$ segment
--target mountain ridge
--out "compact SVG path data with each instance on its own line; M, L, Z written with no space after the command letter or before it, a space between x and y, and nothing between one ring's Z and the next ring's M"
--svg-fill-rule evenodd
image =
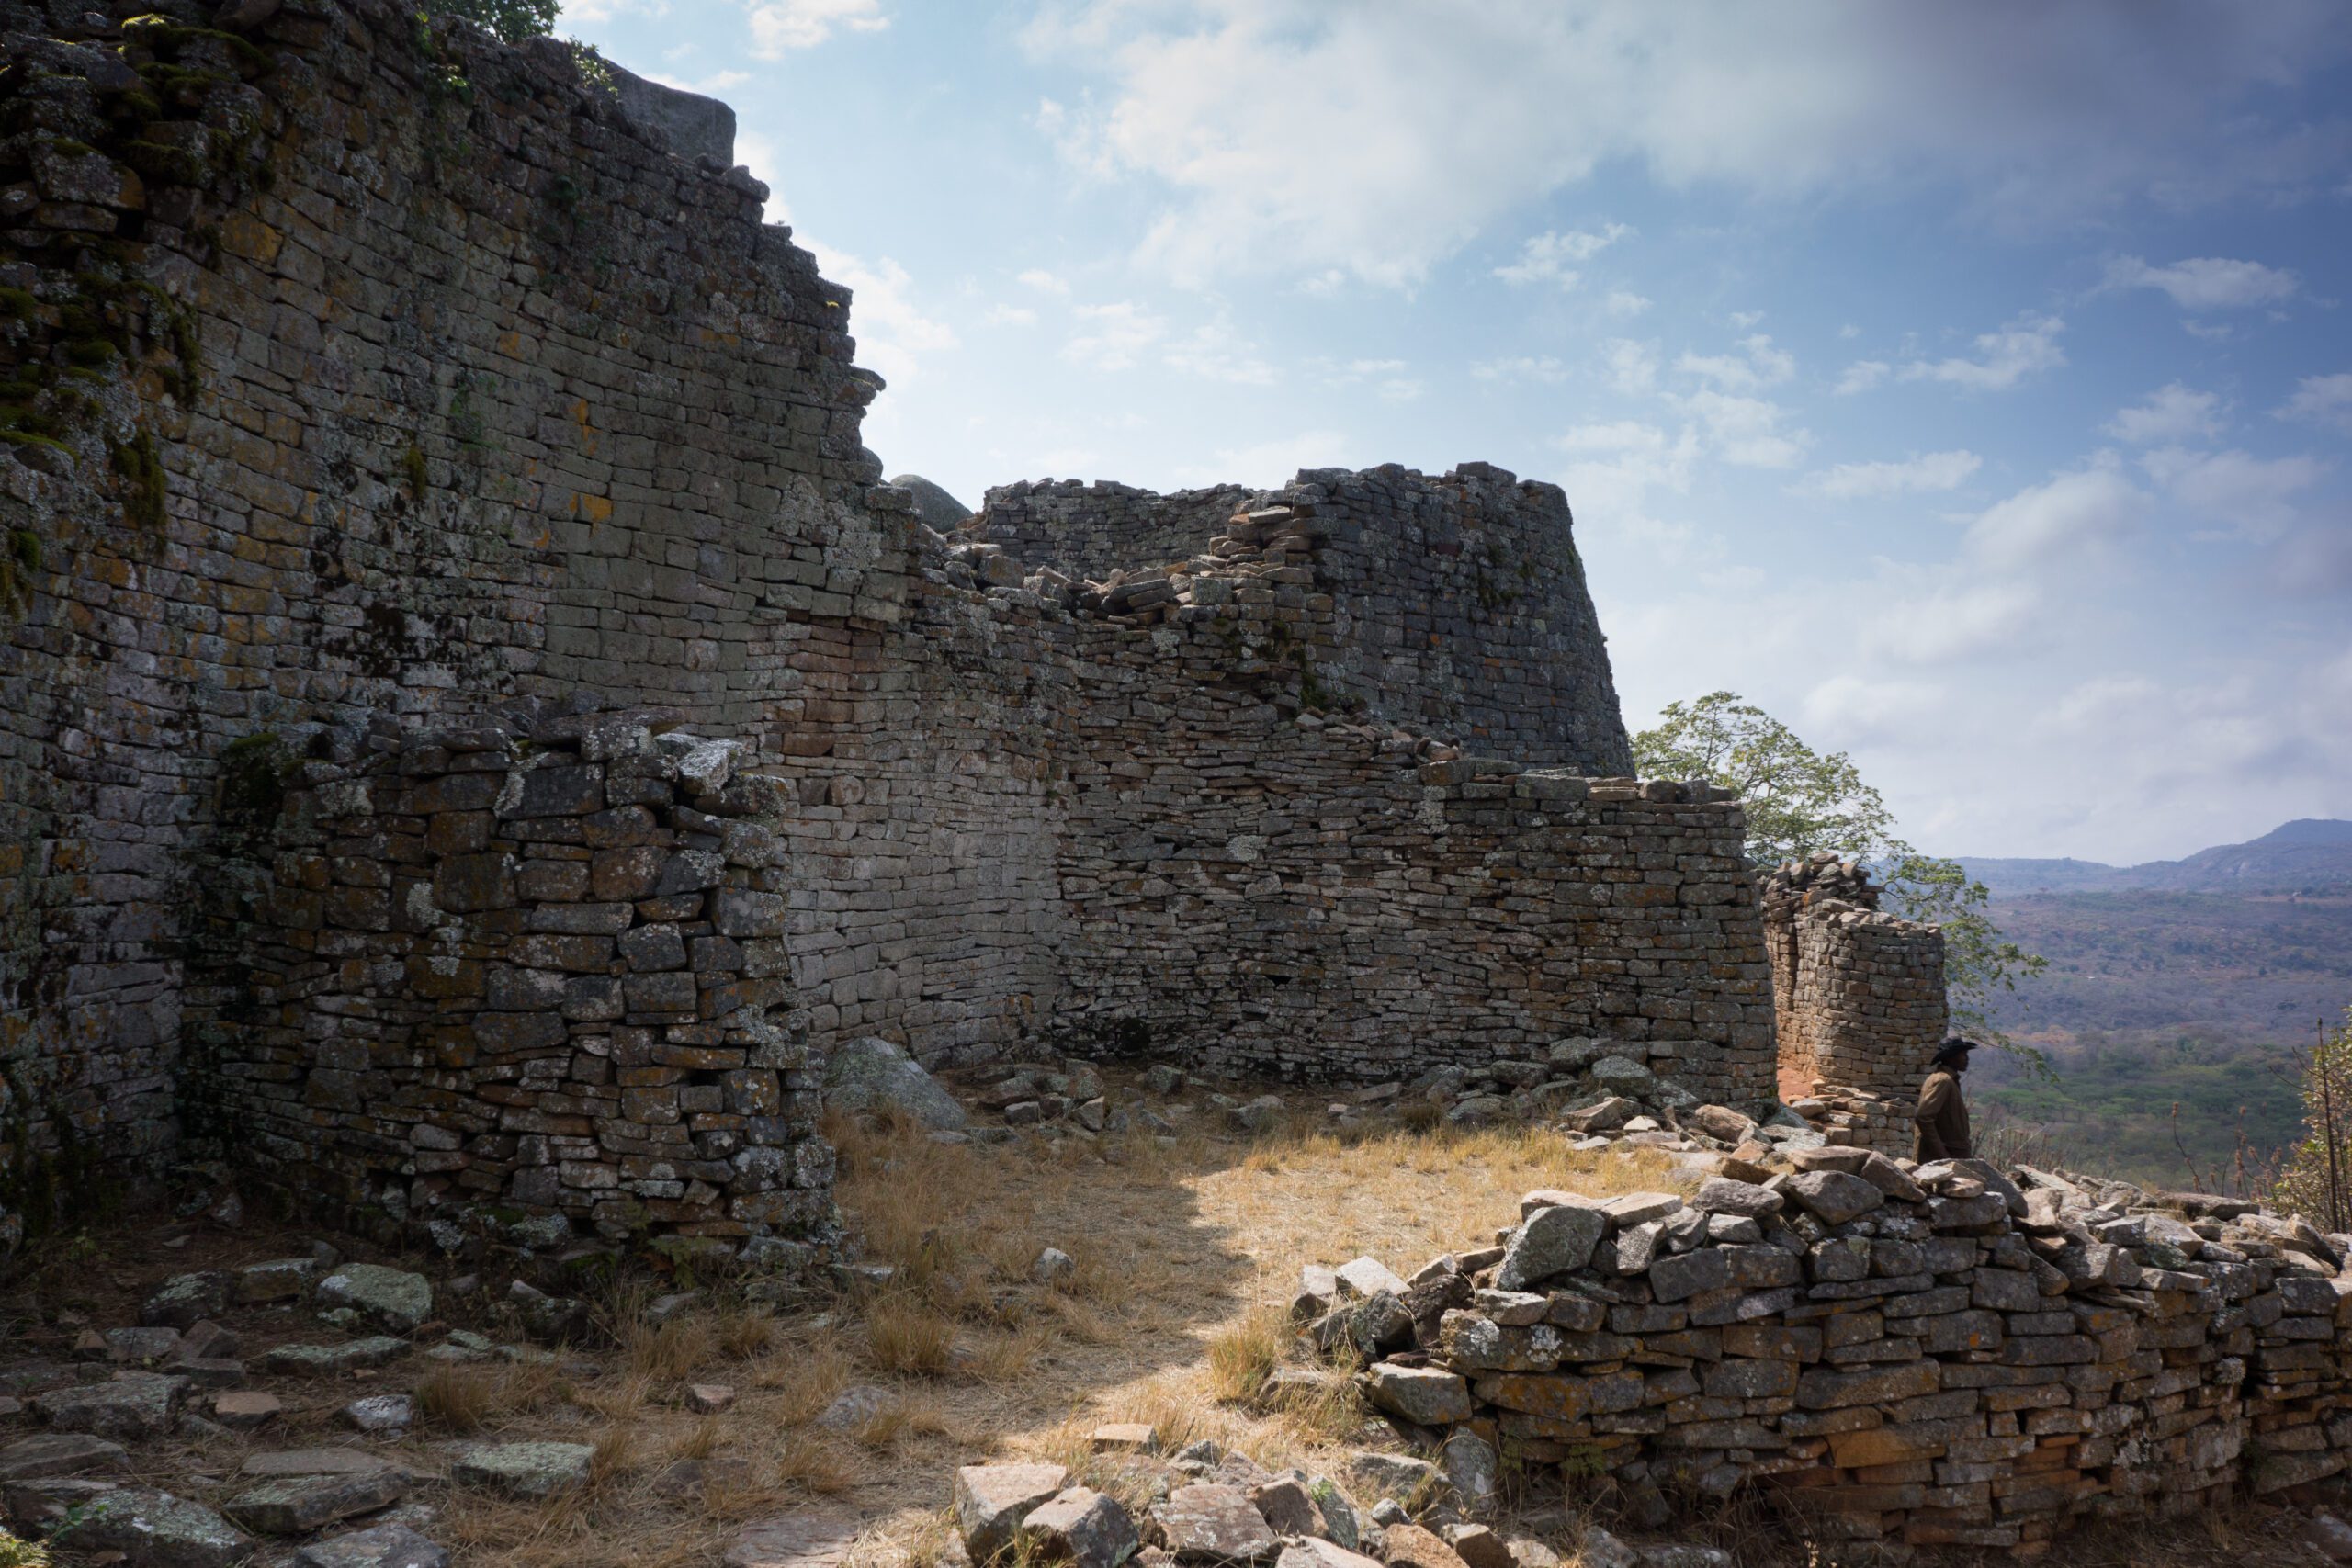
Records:
M1984 883L1996 898L2046 893L2079 893L2136 890L2263 892L2316 891L2352 886L2352 820L2301 818L2244 843L2209 847L2177 861L2157 861L2122 867L2071 858L1955 857L1972 878Z

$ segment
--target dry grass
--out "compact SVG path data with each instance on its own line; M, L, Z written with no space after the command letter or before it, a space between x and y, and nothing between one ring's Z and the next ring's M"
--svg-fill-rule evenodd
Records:
M1272 1464L1330 1470L1365 1416L1346 1380L1267 1413L1251 1403L1292 1338L1285 1311L1299 1264L1370 1253L1408 1272L1434 1253L1481 1244L1530 1187L1564 1186L1602 1195L1659 1185L1663 1157L1600 1158L1573 1153L1559 1136L1513 1128L1334 1134L1317 1121L1244 1143L1191 1128L1167 1145L1140 1134L1091 1145L939 1145L916 1127L832 1122L842 1205L870 1259L894 1269L888 1286L813 1314L776 1318L726 1303L650 1325L638 1300L616 1299L607 1372L574 1397L605 1458L598 1483L565 1508L528 1511L461 1496L463 1560L493 1568L594 1568L714 1562L733 1522L820 1503L877 1517L858 1568L923 1568L942 1557L941 1506L955 1465L985 1458L1054 1455L1114 1495L1134 1489L1134 1468L1088 1451L1087 1435L1102 1421L1147 1421L1170 1448L1204 1437ZM846 1433L811 1423L854 1383L884 1391L871 1417ZM675 1407L684 1383L731 1382L740 1403L725 1416L698 1419ZM1046 1246L1069 1253L1076 1269L1048 1284L1030 1276ZM682 1491L661 1477L676 1465L700 1465L703 1479ZM635 1442L600 1446L617 1428Z
M513 1426L572 1396L571 1388L553 1368L543 1365L517 1365L497 1368L461 1364L438 1364L423 1375L413 1388L419 1420L443 1431L460 1435Z

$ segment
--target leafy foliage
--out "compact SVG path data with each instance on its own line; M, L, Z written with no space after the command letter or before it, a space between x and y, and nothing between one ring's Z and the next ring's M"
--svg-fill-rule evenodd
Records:
M552 32L560 6L560 0L426 0L427 8L434 14L458 17L481 26L510 44Z
M1894 815L1846 752L1818 753L1786 726L1729 691L1716 691L1689 703L1669 703L1657 726L1632 739L1637 765L1644 776L1702 781L1736 791L1746 810L1748 858L1759 867L1826 851L1877 867L1890 908L1907 918L1939 924L1945 935L1947 985L1954 1028L2040 1062L2039 1054L2014 1044L1993 1017L1995 1000L2045 967L2044 961L2006 939L1988 915L1989 893L1954 861L1924 855L1895 835Z
M2332 1031L2324 1027L2305 1066L2301 1086L2306 1136L2290 1154L2272 1188L2271 1199L2283 1211L2300 1214L2324 1232L2336 1235L2352 1229L2352 1008L2346 1009L2345 1022Z

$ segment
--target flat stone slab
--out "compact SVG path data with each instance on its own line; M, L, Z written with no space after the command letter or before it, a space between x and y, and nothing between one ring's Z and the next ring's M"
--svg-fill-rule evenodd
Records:
M432 1317L434 1295L430 1282L424 1275L379 1265L348 1263L319 1281L315 1301L323 1308L347 1307L388 1332L407 1335Z
M188 1383L186 1378L144 1372L125 1372L109 1382L51 1391L35 1397L31 1404L53 1429L134 1440L161 1436L170 1431Z
M1475 1413L1467 1382L1461 1375L1442 1369L1404 1367L1382 1361L1365 1372L1365 1391L1371 1402L1380 1409L1422 1426L1434 1427L1469 1420Z
M346 1424L365 1433L386 1434L405 1431L414 1421L414 1406L413 1397L403 1393L370 1396L355 1401L343 1408L339 1415Z
M232 1430L251 1430L264 1425L283 1412L282 1403L276 1396L264 1392L241 1390L221 1393L214 1397L211 1418Z
M389 1522L317 1542L301 1549L293 1559L298 1568L449 1568L453 1559L446 1549L405 1525Z
M89 1474L101 1472L124 1472L130 1469L129 1452L121 1444L89 1434L51 1432L27 1437L0 1449L0 1483Z
M390 1461L362 1450L341 1448L316 1448L300 1450L267 1451L248 1456L241 1467L242 1474L257 1477L280 1477L368 1474L395 1469Z
M558 1495L586 1483L594 1450L589 1445L542 1441L479 1446L458 1456L452 1468L452 1478L458 1484L480 1486L515 1497L537 1499Z
M298 1375L326 1375L353 1370L383 1366L407 1353L411 1348L406 1341L387 1336L376 1336L335 1345L290 1345L276 1347L263 1355L261 1366L267 1371Z
M1251 1562L1274 1556L1280 1543L1272 1529L1241 1487L1205 1483L1179 1488L1150 1511L1163 1547L1181 1562Z
M143 1325L185 1329L204 1319L219 1317L227 1308L230 1292L230 1279L224 1272L204 1271L174 1276L147 1298L141 1308L141 1321Z
M786 1515L746 1524L723 1556L724 1568L836 1568L845 1558L860 1529L860 1521L853 1517L826 1514Z
M241 1493L225 1506L227 1516L245 1528L266 1535L302 1535L345 1518L373 1512L401 1500L408 1489L407 1476L389 1467L370 1472L317 1475L298 1475L265 1480Z
M123 1568L228 1568L251 1555L255 1543L211 1508L159 1491L125 1488L93 1500L82 1507L73 1521L51 1536L50 1545L82 1554L122 1552Z

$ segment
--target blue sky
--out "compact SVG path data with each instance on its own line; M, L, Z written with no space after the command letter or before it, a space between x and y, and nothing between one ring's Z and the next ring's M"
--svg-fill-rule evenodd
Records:
M1860 762L1921 847L1946 853L2159 858L2256 835L2290 818L2352 813L2352 39L2336 5L1982 0L1964 6L1425 0L569 0L560 26L632 69L733 103L742 158L775 191L770 209L854 295L860 358L889 379L866 427L889 472L922 471L974 505L988 484L1050 476L1147 484L1279 483L1299 466L1494 462L1566 487L1632 725L1671 699L1729 686Z

